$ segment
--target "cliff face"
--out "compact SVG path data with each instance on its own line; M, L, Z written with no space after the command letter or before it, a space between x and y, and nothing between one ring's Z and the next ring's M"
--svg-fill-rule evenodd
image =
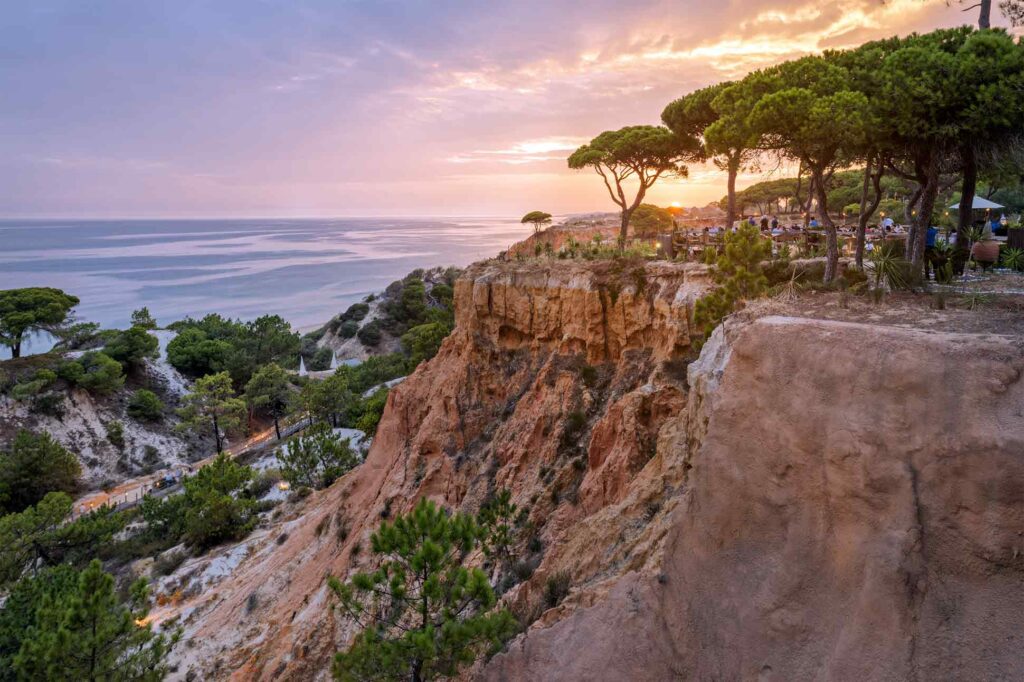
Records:
M650 571L623 576L602 601L546 629L533 631L488 665L485 680L527 679L543 669L545 679L872 679L1019 679L1024 671L1017 634L1024 628L1024 360L1021 338L915 332L857 324L768 317L721 334L704 354L724 360L691 366L691 384L705 382L699 401L708 420L699 446L689 452L690 469L681 502L671 516L665 550ZM678 439L663 456L679 456L688 450Z
M188 641L179 650L181 677L191 668L200 678L309 679L326 676L331 654L347 644L351 627L331 612L323 581L365 563L369 536L385 515L404 512L423 496L472 512L495 489L508 488L536 525L542 549L534 575L505 596L515 609L536 608L548 576L567 571L573 587L568 597L472 676L490 680L663 679L1018 679L1024 672L1015 635L1024 624L1024 388L1022 336L926 333L884 326L781 317L736 321L719 330L689 367L681 358L689 352L688 308L706 288L706 270L697 265L552 262L477 264L456 286L457 327L438 355L393 391L367 461L269 533L253 537L238 568L214 588L157 616L183 615Z
M351 635L348 624L331 612L325 588L327 574L343 576L367 559L368 537L386 515L404 512L425 495L448 507L474 511L493 490L509 488L520 506L529 507L543 547L543 558L533 578L509 596L522 604L537 602L547 574L569 568L578 579L594 581L642 566L665 535L653 520L662 517L660 493L682 478L682 463L664 463L655 454L659 435L670 418L685 410L685 366L675 360L689 345L688 309L705 287L706 270L699 265L627 263L615 265L552 260L548 263L486 263L472 267L455 285L457 327L436 356L393 390L366 462L335 485L308 498L303 510L281 520L277 530L250 539L245 558L220 584L157 614L160 620L182 615L188 641L177 651L181 678L191 669L202 678L235 676L239 679L303 679L326 674L330 657ZM630 482L645 480L640 494Z

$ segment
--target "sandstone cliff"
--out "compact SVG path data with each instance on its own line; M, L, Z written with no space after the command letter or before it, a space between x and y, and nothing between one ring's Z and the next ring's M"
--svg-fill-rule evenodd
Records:
M702 266L665 263L588 263L552 261L474 265L456 285L457 328L438 354L393 391L366 463L283 519L276 531L251 540L237 569L209 592L159 613L158 618L182 615L188 641L179 648L179 674L205 679L309 679L326 678L330 657L352 634L347 623L332 613L323 583L327 574L343 575L366 560L367 537L386 515L407 510L422 495L471 512L495 489L509 488L539 530L538 570L505 596L520 611L537 607L546 577L568 571L573 587L566 601L542 614L528 631L472 676L490 680L665 679L1014 679L1024 674L1018 640L1024 614L1024 394L1022 336L922 332L890 326L751 314L727 324L690 364L688 309L708 285Z

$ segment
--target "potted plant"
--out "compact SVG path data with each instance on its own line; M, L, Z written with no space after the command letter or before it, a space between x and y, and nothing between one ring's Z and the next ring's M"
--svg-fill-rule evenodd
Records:
M972 256L975 262L982 267L983 270L987 270L999 261L999 255L1000 243L993 238L992 232L990 227L986 226L982 231L980 237L974 241L971 251Z

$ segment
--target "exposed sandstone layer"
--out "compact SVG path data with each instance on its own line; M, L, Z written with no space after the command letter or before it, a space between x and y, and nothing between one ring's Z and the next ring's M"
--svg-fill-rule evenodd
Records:
M592 242L596 237L605 244L615 244L620 231L618 216L614 216L614 224L592 225L577 224L567 225L554 225L533 234L510 247L506 255L510 258L522 257L531 258L549 249L553 254L568 245L571 239L580 244L586 244Z
M689 346L688 310L706 287L707 271L700 265L634 262L592 263L552 260L546 263L490 262L472 267L456 286L457 327L436 356L391 392L378 433L364 464L330 488L308 498L300 515L281 520L279 529L251 541L248 555L223 583L158 614L161 620L182 613L188 641L179 648L179 678L191 670L201 679L307 679L326 676L331 655L348 641L351 626L331 612L325 588L327 574L343 576L368 558L368 537L385 515L404 512L425 495L449 507L475 511L486 496L498 488L512 489L516 503L529 508L544 548L535 576L508 594L515 604L536 604L548 574L569 569L576 584L594 583L643 566L664 540L666 529L660 525L684 471L682 462L667 462L656 456L656 441L685 414L685 367L676 360ZM546 623L560 617L555 609L541 620Z
M366 463L327 490L310 496L301 515L284 519L278 531L251 541L252 553L214 590L161 615L187 614L180 677L192 668L200 679L325 679L331 655L353 635L349 625L330 611L323 579L344 574L367 560L368 536L386 514L406 511L422 495L471 512L494 489L508 488L538 526L544 553L534 576L505 596L517 610L537 605L547 577L564 570L572 576L573 592L472 677L491 680L666 679L1020 679L1024 670L1017 633L1024 631L1024 353L1020 336L926 333L880 325L775 317L729 323L687 368L689 306L706 288L706 270L697 265L552 262L486 263L472 267L456 286L457 327L438 355L393 391Z
M623 576L600 601L547 628L533 630L490 664L482 677L489 680L668 679L835 680L1021 679L1024 673L1019 634L1024 631L1024 358L1021 337L933 334L875 326L785 318L766 318L738 327L705 349L704 362L691 367L691 406L701 404L708 421L692 453L683 499L671 516L665 550L652 569ZM665 444L683 454L687 446L678 441Z

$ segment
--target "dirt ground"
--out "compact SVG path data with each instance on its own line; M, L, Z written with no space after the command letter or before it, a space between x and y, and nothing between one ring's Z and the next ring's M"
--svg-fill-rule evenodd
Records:
M969 273L965 279L949 286L929 284L927 291L918 293L902 292L886 293L878 304L869 293L851 294L828 292L801 291L750 304L741 314L754 315L779 315L816 318L949 332L1024 336L1024 274L1001 270L988 273Z

